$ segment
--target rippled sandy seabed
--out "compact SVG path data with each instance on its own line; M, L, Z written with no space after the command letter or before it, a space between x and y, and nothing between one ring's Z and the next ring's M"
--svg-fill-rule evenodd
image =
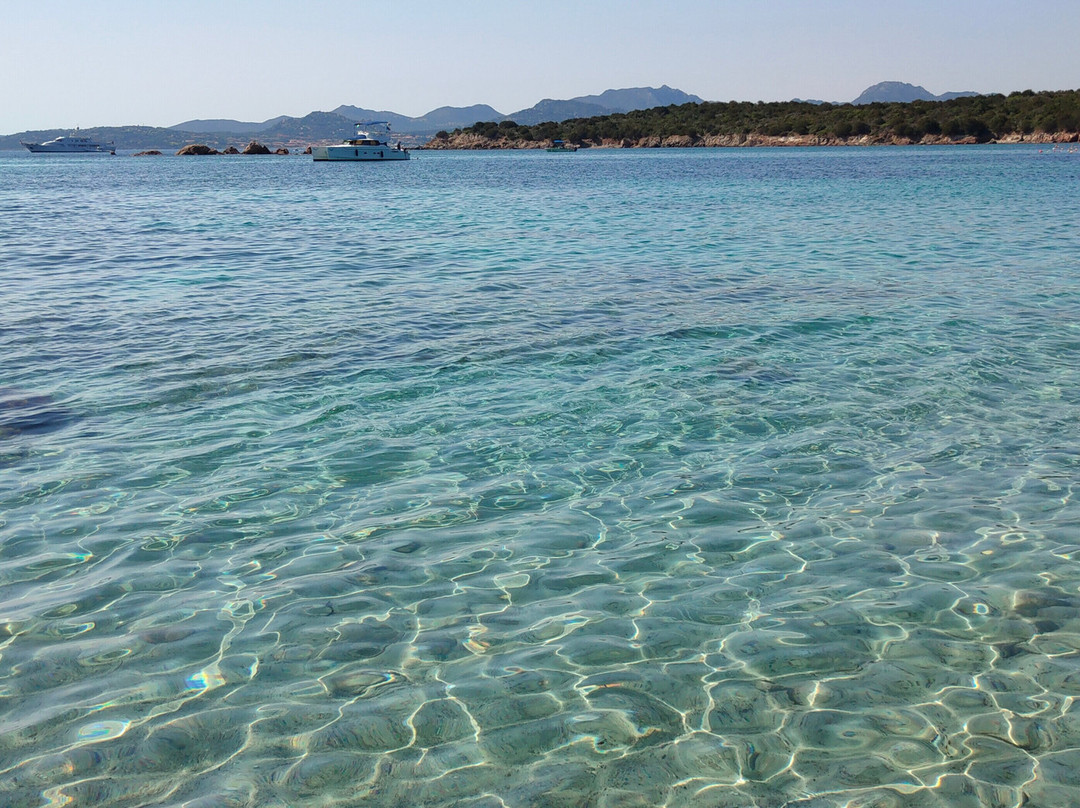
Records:
M317 165L301 158L0 158L0 804L7 806L663 806L847 808L1071 805L1080 789L1080 158L1026 147L542 153L538 154L417 154L405 165Z

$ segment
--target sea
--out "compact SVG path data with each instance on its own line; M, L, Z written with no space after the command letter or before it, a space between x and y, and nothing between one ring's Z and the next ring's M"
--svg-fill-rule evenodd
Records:
M1080 784L1080 154L1060 146L991 146L413 153L408 163L314 163L307 157L155 157L0 153L0 805L15 808L390 806L476 808L1036 808L1076 804Z

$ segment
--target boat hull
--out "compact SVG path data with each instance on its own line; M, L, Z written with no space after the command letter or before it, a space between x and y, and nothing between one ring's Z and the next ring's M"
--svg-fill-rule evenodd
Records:
M409 160L409 151L384 144L373 146L344 144L312 147L312 157L314 161L388 161Z

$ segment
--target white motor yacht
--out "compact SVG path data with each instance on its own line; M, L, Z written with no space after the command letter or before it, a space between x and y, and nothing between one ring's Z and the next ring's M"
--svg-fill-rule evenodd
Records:
M386 161L410 159L408 149L403 148L401 144L391 145L386 141L372 135L368 128L376 126L385 126L388 133L390 131L388 121L356 123L356 136L339 144L326 146L317 146L312 148L313 161Z
M34 153L107 153L115 155L115 147L113 143L100 144L88 137L79 135L77 128L75 134L68 136L63 136L38 144L19 141L25 148Z

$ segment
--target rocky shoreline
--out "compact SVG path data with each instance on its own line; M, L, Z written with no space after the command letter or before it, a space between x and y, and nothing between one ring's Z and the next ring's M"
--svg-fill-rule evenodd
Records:
M877 137L867 135L844 138L803 135L772 136L756 134L691 137L686 135L652 136L639 139L606 139L599 141L582 141L581 148L622 148L772 147L853 146L902 145L970 145L981 142L972 136L953 138L942 135L927 135L918 140L893 136ZM532 150L550 148L552 141L528 141L486 137L472 133L454 133L445 138L436 138L418 148L426 150ZM1014 133L987 142L1003 144L1056 144L1080 142L1080 132L1038 133L1027 134Z
M772 136L757 134L740 135L712 135L701 137L682 135L645 137L636 140L624 139L583 140L578 148L619 149L646 148L700 148L789 147L848 146L972 145L981 142L973 136L954 138L942 135L927 135L918 140L889 136L862 135L847 138L795 135ZM538 150L550 148L553 144L551 140L529 141L505 138L490 138L470 132L457 132L444 137L437 137L420 146L412 147L417 150ZM175 153L179 156L311 154L311 148L291 151L284 147L273 150L252 140L242 151L231 146L222 151L203 144L189 144ZM1080 132L1063 132L1014 133L985 142L993 144L1080 144ZM137 152L134 156L155 156L163 154L157 150Z

